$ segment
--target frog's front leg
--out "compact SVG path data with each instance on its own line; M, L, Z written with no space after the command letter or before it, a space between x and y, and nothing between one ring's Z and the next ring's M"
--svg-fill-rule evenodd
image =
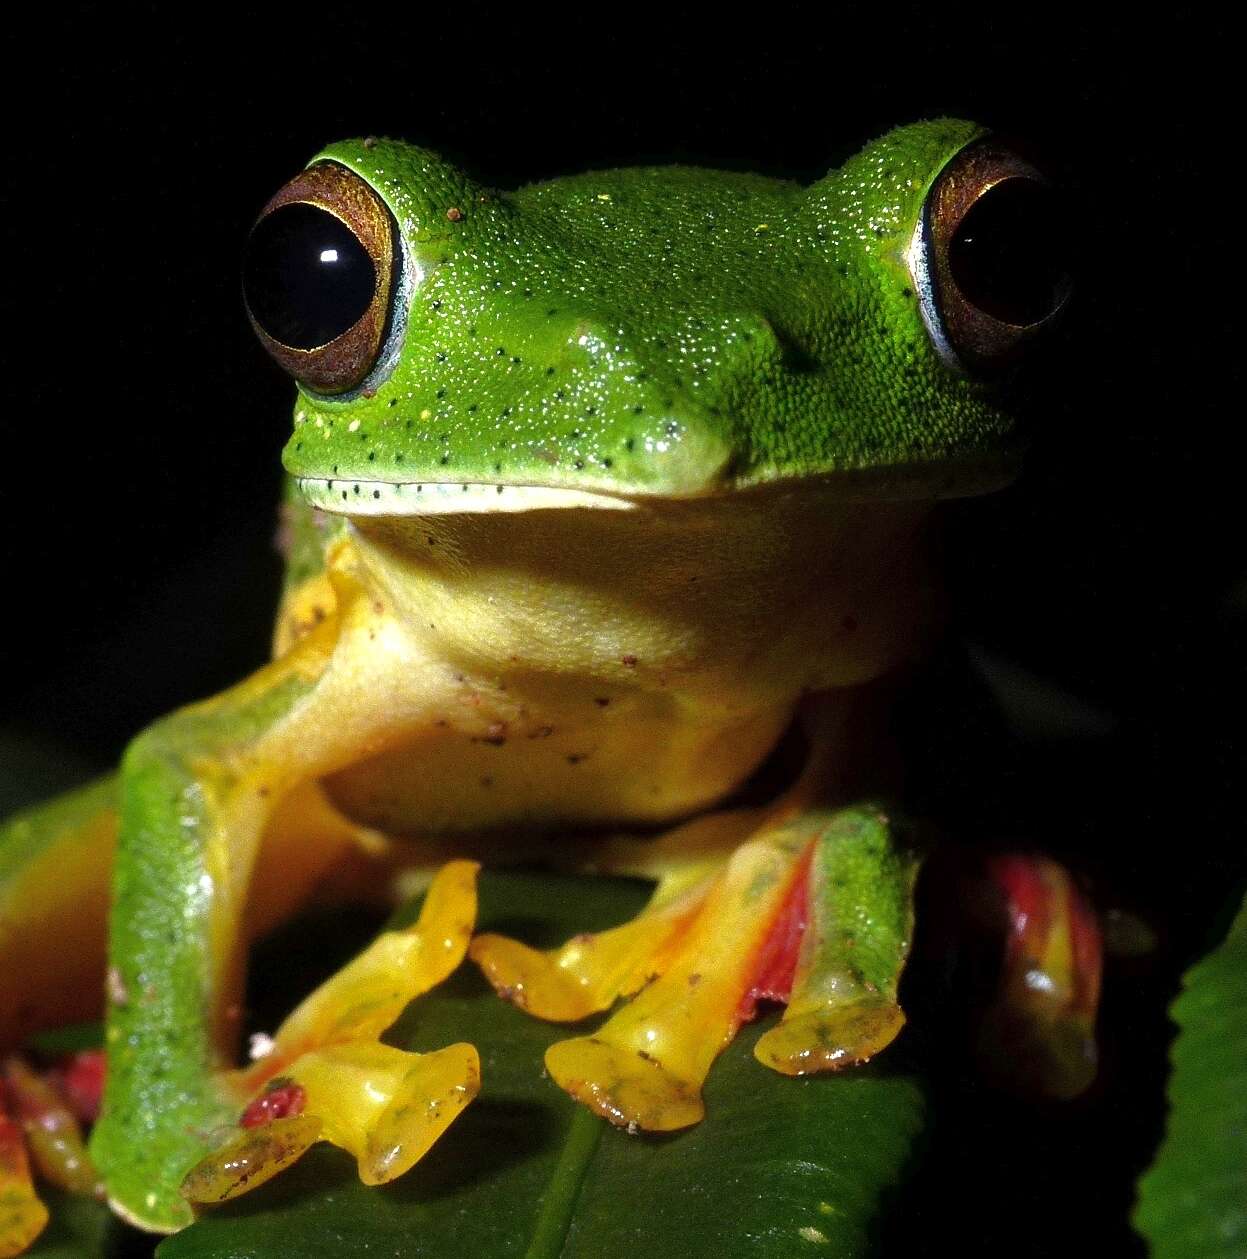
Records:
M438 702L437 675L416 653L380 599L343 571L337 573L338 612L279 659L232 690L157 723L133 741L123 761L118 845L109 946L107 1041L109 1072L101 1117L93 1135L92 1150L116 1210L144 1228L170 1232L191 1221L191 1208L178 1192L185 1173L219 1142L219 1129L237 1121L242 1103L236 1078L227 1074L237 1037L245 962L245 903L260 840L280 801L298 788L398 739L416 737ZM454 933L458 957L467 946L472 906L462 931ZM471 1065L461 1058L462 1083L476 1091ZM444 971L459 959L448 956L438 963Z
M570 1094L616 1124L652 1130L675 1130L702 1119L701 1086L713 1062L762 998L787 1001L784 1019L759 1040L754 1053L766 1065L791 1076L863 1063L890 1043L904 1023L896 991L911 940L917 856L878 805L839 807L827 801L828 759L817 746L804 776L786 796L769 808L731 811L699 819L648 845L617 845L600 856L596 864L632 873L652 872L661 876L654 897L640 917L611 931L575 938L559 949L542 954L507 938L485 935L474 940L471 953L499 992L539 1017L570 1021L607 1008L619 997L632 997L596 1033L556 1043L546 1055L550 1075ZM691 853L686 863L677 861L682 847Z

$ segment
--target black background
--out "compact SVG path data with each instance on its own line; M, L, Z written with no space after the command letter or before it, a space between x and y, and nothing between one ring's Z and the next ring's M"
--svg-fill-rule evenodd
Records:
M53 742L66 765L105 766L152 716L232 681L263 658L279 572L270 539L292 388L251 337L239 300L238 257L249 223L268 196L331 138L390 133L430 146L499 187L594 167L674 160L812 179L895 123L944 113L969 117L1031 140L1070 193L1079 291L1060 344L1028 387L1034 445L1024 477L1007 492L946 510L953 640L1015 671L998 688L1031 752L1011 797L1031 799L1028 824L1089 874L1101 907L1138 911L1160 932L1153 959L1108 971L1110 1077L1088 1103L1038 1114L981 1097L962 1081L937 1101L937 1157L885 1237L898 1254L953 1244L959 1253L1134 1253L1123 1223L1133 1177L1160 1131L1166 998L1181 966L1208 945L1243 874L1238 691L1247 603L1242 551L1237 350L1217 305L1238 285L1219 127L1219 54L1229 34L1172 18L1163 28L937 9L758 7L747 13L461 7L270 9L264 18L218 8L203 22L146 8L61 7L12 43L7 157L10 336L3 487L3 728L12 769L34 738Z

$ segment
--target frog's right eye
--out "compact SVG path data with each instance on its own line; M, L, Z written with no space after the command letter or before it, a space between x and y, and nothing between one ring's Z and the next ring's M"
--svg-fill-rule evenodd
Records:
M319 393L344 393L364 380L378 360L390 321L401 255L394 221L386 206L364 180L335 162L318 162L285 185L264 207L247 241L242 282L247 311L256 334L270 355L297 380Z
M1026 346L1053 324L1065 305L1070 292L1068 241L1060 202L1053 187L1038 169L1002 141L990 136L966 146L946 164L928 193L907 257L925 325L940 356L958 371L986 377L1012 365Z

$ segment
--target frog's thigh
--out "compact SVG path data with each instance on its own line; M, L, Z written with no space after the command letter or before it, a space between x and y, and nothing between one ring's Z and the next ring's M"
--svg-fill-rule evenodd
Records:
M110 874L117 832L117 779L113 775L13 816L0 827L0 1041L0 1047L10 1048L42 1028L98 1018L102 1009L105 966L104 957Z
M761 998L788 999L784 1020L760 1039L755 1053L766 1065L790 1075L861 1063L890 1043L904 1022L895 995L911 933L915 858L893 835L886 816L874 806L834 809L803 804L798 793L770 810L726 813L703 819L673 834L692 832L706 861L666 875L647 909L636 920L604 933L581 936L546 954L498 936L479 936L471 953L500 992L542 1018L577 1019L637 992L596 1034L559 1042L545 1056L550 1075L573 1096L613 1122L657 1131L681 1128L702 1118L701 1087L711 1065ZM735 843L734 851L713 870L713 850Z
M206 1133L228 1116L230 1104L213 1082L213 1071L226 1065L236 1036L245 949L244 906L260 839L278 803L302 785L412 732L428 709L420 683L423 666L381 602L343 582L338 614L300 641L287 654L228 692L160 721L132 742L123 762L119 833L109 950L108 1083L92 1145L116 1207L143 1226L168 1232L189 1222L189 1210L176 1193L181 1177L202 1153Z

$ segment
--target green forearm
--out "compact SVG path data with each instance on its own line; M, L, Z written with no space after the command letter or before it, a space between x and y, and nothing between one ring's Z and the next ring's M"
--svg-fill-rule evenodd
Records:
M203 791L176 754L169 753L158 726L131 745L123 767L120 841L114 881L114 906L109 937L107 1045L109 1070L102 1114L92 1139L92 1153L104 1173L112 1199L138 1223L166 1232L190 1222L190 1208L176 1194L181 1177L204 1151L204 1135L225 1117L211 1085L212 1066L219 1066L210 1023L218 1001L211 946L214 881L209 850L210 819Z

